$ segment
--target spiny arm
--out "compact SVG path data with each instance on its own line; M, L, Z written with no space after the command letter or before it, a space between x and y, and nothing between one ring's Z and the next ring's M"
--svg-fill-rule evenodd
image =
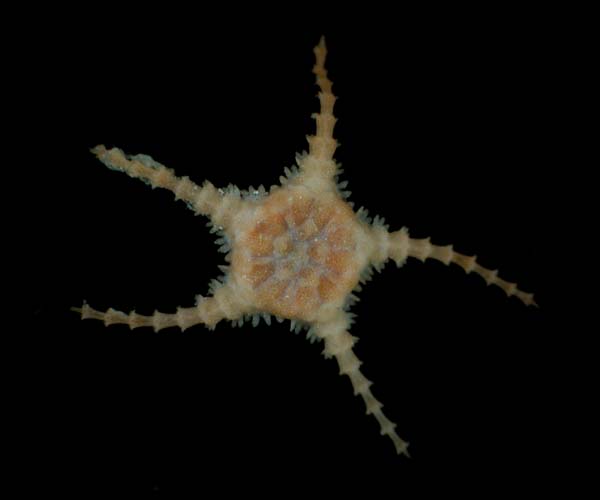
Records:
M230 287L223 285L215 290L212 297L198 297L196 306L188 308L178 308L176 314L167 314L156 311L150 316L137 314L134 310L128 314L111 308L104 312L98 311L85 304L80 308L72 308L72 310L79 313L82 319L95 319L103 321L106 327L113 324L126 324L132 329L142 327L152 327L156 331L166 328L176 326L183 330L198 324L204 324L212 330L218 322L223 319L235 320L240 318L249 311L236 299L236 295Z
M454 251L452 245L441 246L430 243L430 238L420 239L410 238L406 228L390 233L382 227L373 227L374 235L377 242L371 261L376 265L380 264L391 258L399 265L403 264L409 256L424 261L428 259L435 259L447 265L454 263L463 268L467 274L473 272L481 276L488 285L495 285L499 287L509 296L515 296L527 305L537 306L532 293L526 293L518 289L517 284L510 282L498 277L498 271L485 268L476 262L476 256L468 256Z
M317 177L324 181L332 180L338 170L333 156L338 144L333 137L333 131L336 121L333 110L336 98L332 92L332 83L329 79L325 67L325 62L327 51L324 37L321 37L320 42L314 49L316 61L313 70L319 90L320 112L312 115L316 122L316 134L307 137L309 144L309 154L299 159L299 167L310 177Z
M126 173L132 177L140 179L152 186L167 189L175 194L175 198L183 200L196 214L210 216L215 224L221 226L227 226L236 207L240 202L239 197L224 192L214 187L210 182L206 181L202 187L198 186L187 177L177 177L172 170L157 162L149 156L140 154L132 156L126 154L118 148L107 149L102 144L92 149L92 151L102 163L111 169Z
M391 439L398 454L403 453L408 456L408 444L398 436L395 430L396 425L389 420L381 410L383 406L373 395L370 390L371 382L360 372L361 361L357 358L352 349L357 339L347 332L348 321L345 315L326 323L315 325L314 330L315 335L323 339L325 343L325 348L323 352L326 357L336 357L340 370L340 374L346 374L350 379L355 395L359 395L363 398L366 408L366 413L374 416L379 423L382 435L388 435Z

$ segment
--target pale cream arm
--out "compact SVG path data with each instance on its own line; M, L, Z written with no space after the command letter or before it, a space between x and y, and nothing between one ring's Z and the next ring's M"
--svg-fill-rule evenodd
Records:
M340 370L340 374L347 375L350 379L355 395L360 395L364 401L367 414L373 414L380 426L381 435L388 435L394 444L397 453L409 456L407 443L399 437L395 430L396 425L387 418L382 411L383 406L373 395L370 389L372 383L360 372L361 361L357 358L352 349L357 339L348 332L349 321L345 314L341 313L339 317L325 323L314 325L314 334L325 341L325 348L323 352L326 357L336 357Z
M210 182L206 181L203 186L198 186L187 177L177 177L172 170L157 162L147 155L127 155L118 148L107 149L102 144L92 149L92 151L102 163L111 169L126 173L132 177L140 179L152 186L166 189L174 193L176 199L181 199L197 214L209 216L216 225L223 226L228 226L232 215L241 201L239 196L216 189Z
M498 277L498 271L485 268L476 262L476 256L468 256L454 251L452 245L442 246L431 244L430 238L420 239L410 238L406 228L390 233L383 227L373 227L376 244L371 260L376 265L380 264L390 258L394 260L398 265L402 265L408 257L413 257L423 261L427 259L435 259L447 265L454 263L464 269L467 274L473 272L481 276L488 285L495 285L499 287L509 296L515 296L527 305L537 306L532 293L526 293L518 289L517 284L510 282Z
M202 323L212 330L221 319L235 320L244 316L249 311L236 298L234 291L227 284L215 289L213 297L198 297L196 307L184 308L178 308L175 314L167 314L156 311L151 315L141 315L133 311L128 314L111 308L104 312L98 311L85 304L80 308L70 308L74 311L79 313L82 319L96 319L104 322L105 326L116 324L126 324L132 329L142 327L151 327L156 331L166 328L176 326L183 330Z
M333 131L336 121L333 113L333 109L336 99L332 92L332 83L329 79L325 67L325 62L327 51L324 36L314 50L316 61L313 70L319 90L320 112L312 115L316 122L316 133L307 137L309 145L309 154L299 159L299 165L302 172L308 177L318 178L322 181L331 181L337 172L337 165L333 158L338 143L333 137Z

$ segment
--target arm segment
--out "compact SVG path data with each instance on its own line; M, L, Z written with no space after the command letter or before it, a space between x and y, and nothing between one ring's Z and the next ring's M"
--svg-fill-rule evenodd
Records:
M134 310L128 314L111 308L104 312L98 311L85 304L80 308L72 308L73 311L80 313L82 319L95 319L103 321L106 327L113 324L126 324L132 329L142 327L151 327L156 331L166 328L176 326L183 330L198 324L204 324L212 330L220 320L225 319L233 320L242 317L247 310L237 301L233 290L225 285L216 290L213 297L199 297L195 307L187 308L178 308L176 314L167 314L156 311L150 316L137 314Z
M452 245L442 246L430 244L430 238L420 239L410 238L406 228L390 233L378 228L377 238L379 243L374 260L381 263L391 257L398 265L402 265L408 257L413 257L423 261L427 259L435 259L447 265L454 263L463 268L467 274L473 272L481 276L488 285L495 285L499 287L509 296L513 295L520 299L524 304L537 306L532 294L524 292L518 289L516 283L509 282L498 277L498 271L485 268L476 262L476 256L468 256L454 251Z
M360 372L361 361L357 358L352 349L357 339L347 332L347 318L339 318L339 320L316 326L316 335L325 340L325 348L323 352L326 357L336 357L340 370L340 374L344 374L349 377L353 387L355 395L360 395L364 400L367 414L372 414L379 423L382 435L388 435L391 439L398 454L403 453L408 456L408 444L398 436L395 430L396 425L389 420L381 410L383 406L373 395L370 390L371 382Z
M332 92L332 83L329 79L325 67L325 62L327 51L324 36L319 43L314 49L316 61L313 71L316 77L316 82L320 90L318 95L320 103L320 112L312 115L316 122L316 134L307 137L309 144L309 154L301 159L299 163L302 170L308 174L320 177L324 180L332 179L338 169L332 157L339 143L333 138L333 131L336 121L333 110L336 98Z
M127 155L117 148L107 150L102 144L92 149L92 151L102 163L111 169L126 173L132 177L140 179L152 186L167 189L175 194L175 198L183 200L197 214L209 216L216 225L227 226L236 204L240 202L239 197L226 193L215 188L210 182L206 181L202 187L198 186L187 177L177 177L172 170L157 162L147 155L137 155L133 156Z

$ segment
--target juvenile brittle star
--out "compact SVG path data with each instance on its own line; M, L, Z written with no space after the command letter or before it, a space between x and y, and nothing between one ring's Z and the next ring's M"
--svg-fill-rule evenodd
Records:
M349 375L355 394L363 397L367 413L377 418L382 434L390 436L398 453L407 453L408 444L397 435L394 424L382 413L382 405L370 391L371 382L359 371L361 363L352 350L357 339L348 332L353 319L347 309L358 299L353 293L369 278L372 268L380 269L389 258L401 266L410 256L421 260L436 259L446 264L455 263L468 273L473 272L529 305L535 305L533 295L520 291L517 286L498 277L496 272L480 266L474 257L455 252L452 247L432 245L428 239L411 239L406 228L390 233L382 218L369 219L363 209L354 212L343 183L337 182L341 170L333 158L338 142L333 138L335 97L325 68L326 46L323 38L315 49L316 63L313 69L319 89L320 112L313 115L316 121L316 134L308 137L309 151L297 156L297 166L280 178L282 185L241 191L234 187L219 190L207 181L200 187L186 177L179 178L169 169L145 155L130 156L115 148L96 147L92 150L105 165L144 181L152 186L170 190L196 213L209 216L213 232L219 232L227 266L222 280L212 283L210 297L198 296L195 307L177 309L175 314L155 313L149 316L108 309L105 313L95 310L86 304L76 309L82 317L103 320L106 325L122 323L134 328L148 326L156 330L176 326L183 330L201 323L212 329L223 318L239 323L250 318L255 326L262 316L269 324L271 315L279 320L290 319L293 329L307 328L309 338L324 341L324 356L337 358L341 374Z

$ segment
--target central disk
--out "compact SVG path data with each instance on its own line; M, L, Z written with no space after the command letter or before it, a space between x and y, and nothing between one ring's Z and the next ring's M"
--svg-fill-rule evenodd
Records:
M357 227L354 215L350 208L336 197L325 202L289 189L283 189L278 192L272 193L256 211L254 220L242 234L240 244L235 248L244 248L243 253L233 252L232 265L237 268L235 275L242 278L244 288L251 287L254 306L281 317L309 321L317 317L320 310L326 304L339 305L356 284L357 277L355 232Z

